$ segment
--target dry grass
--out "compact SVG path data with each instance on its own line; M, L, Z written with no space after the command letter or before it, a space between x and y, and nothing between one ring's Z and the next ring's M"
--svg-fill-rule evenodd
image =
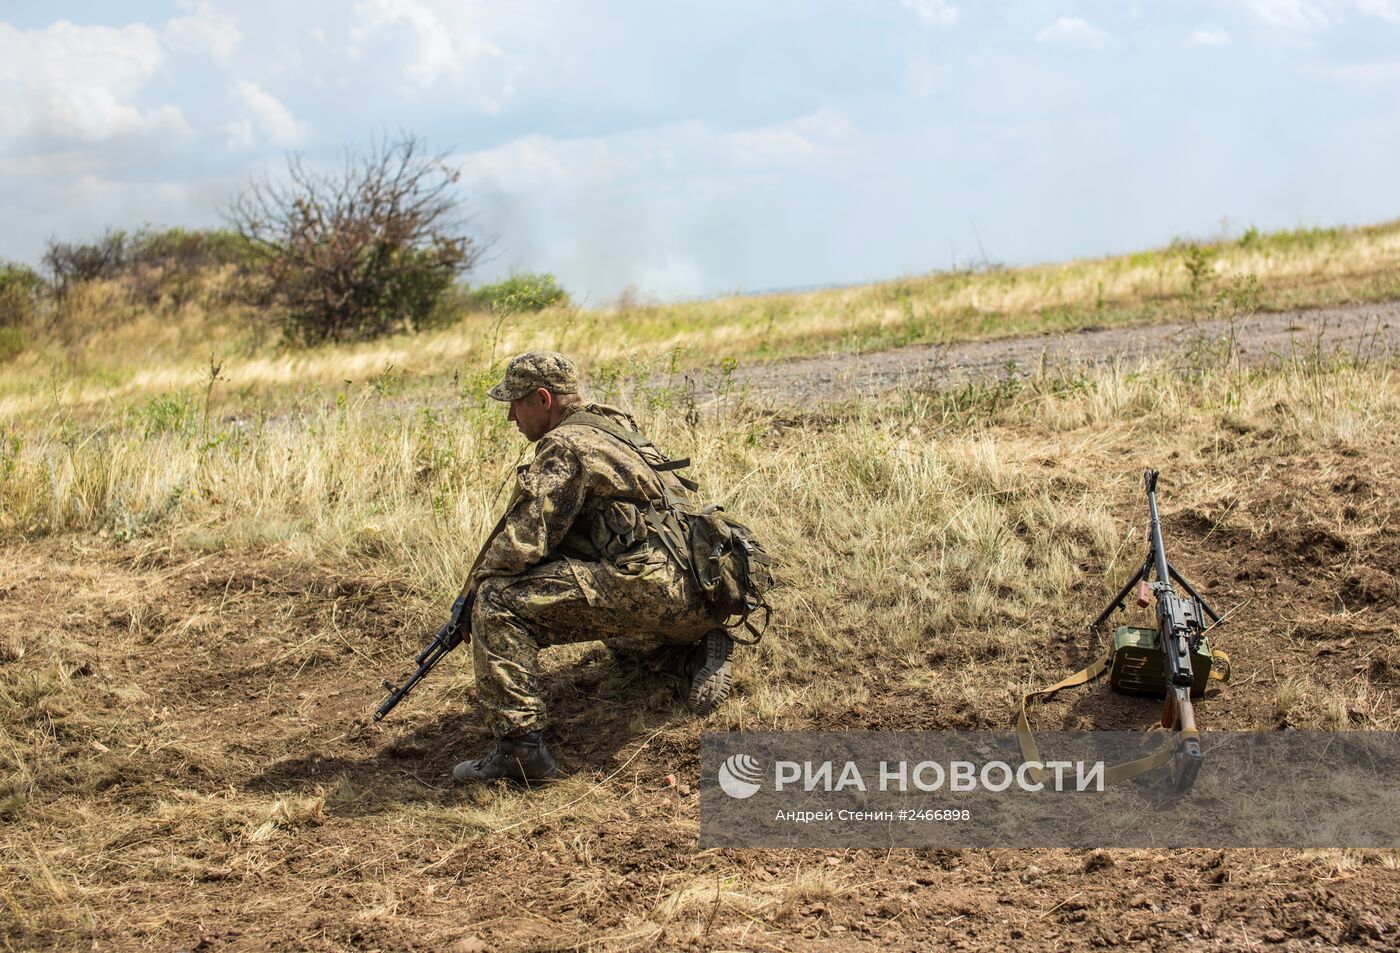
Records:
M453 760L486 740L464 707L471 675L454 659L379 728L365 724L380 674L397 674L448 601L498 509L523 446L472 376L323 389L317 382L398 366L489 365L489 346L464 327L416 340L245 360L232 385L214 381L214 412L185 357L197 323L157 349L180 350L102 389L75 377L34 395L36 367L7 370L10 417L0 438L0 858L0 942L10 949L220 945L300 949L784 947L855 942L912 948L969 940L989 947L1061 942L1083 924L1104 942L1176 942L1152 905L1162 890L1160 854L1136 852L813 852L696 851L696 731L738 728L1006 728L1018 693L1069 669L1083 647L1079 632L1143 549L1142 466L1160 465L1168 544L1187 573L1227 605L1254 595L1221 639L1235 657L1236 683L1201 705L1209 728L1397 728L1397 598L1400 384L1394 363L1309 357L1251 372L1226 354L1188 378L1162 366L1061 373L775 416L732 400L704 415L684 413L695 394L678 375L600 373L662 447L691 459L710 496L750 522L781 560L775 629L742 663L736 698L701 725L683 719L672 683L619 668L587 645L551 651L544 681L569 779L537 793L451 789L444 780ZM1085 294L1148 295L1153 274L1179 281L1177 253L1069 266L1028 294L1040 271L933 278L881 306L879 288L639 310L632 347L675 345L661 330L671 321L695 357L777 341L831 345L823 321L873 329L906 299L938 307L964 293L1024 313ZM1336 943L1393 935L1364 917L1398 894L1396 852L1198 852L1173 857L1178 887L1222 943L1251 944L1268 928ZM1230 251L1276 289L1348 289L1354 253L1383 276L1396 250L1394 229ZM1069 727L1144 728L1158 713L1103 693L1088 707L1057 699L1038 718ZM525 338L522 325L501 328L496 351L575 339ZM793 304L755 338L749 308ZM589 358L616 356L597 329L577 338ZM111 344L115 367L134 364L130 343Z
M367 389L439 393L459 387L472 394L480 375L508 355L537 346L565 350L584 360L600 381L663 368L673 375L733 359L758 361L816 352L857 352L894 346L1194 318L1242 306L1274 311L1400 298L1400 222L1365 228L1282 232L1098 259L1024 268L935 273L866 286L808 292L732 297L667 305L624 301L613 307L563 308L536 315L471 315L440 331L349 346L287 351L255 310L225 303L230 276L213 275L203 294L178 307L129 304L121 287L108 285L78 290L56 337L38 339L28 352L0 369L0 419L75 407L101 408L154 395L205 393L211 353L224 366L226 382L215 389L215 408L283 407L299 398L317 405Z
M550 668L562 747L582 760L570 780L533 795L444 790L469 677L453 666L413 697L386 732L360 728L377 671L394 672L455 587L497 507L519 447L495 407L446 394L439 409L391 411L367 394L319 417L165 427L156 411L19 429L0 484L0 518L15 555L0 584L9 647L0 673L6 905L13 948L212 935L225 941L255 923L289 947L402 946L411 935L439 947L481 936L523 947L599 944L618 949L822 935L853 915L893 932L982 919L980 902L910 894L917 864L777 854L771 872L738 853L696 856L691 764L695 727L680 722L672 690L619 672L585 647L557 651ZM1212 727L1397 728L1393 686L1395 603L1365 571L1394 556L1400 387L1393 365L1301 362L1253 373L1231 365L1188 379L1155 367L898 397L791 419L735 407L686 424L661 388L631 394L647 428L673 453L691 456L714 496L749 520L782 558L777 628L742 670L738 696L707 728L1004 728L1017 692L1070 666L1063 631L1082 625L1141 549L1140 466L1161 463L1168 530L1188 571L1239 597L1238 564L1257 548L1282 556L1279 572L1324 572L1289 603L1285 635L1271 611L1248 608L1228 641L1244 684L1203 706ZM1300 875L1320 863L1335 876L1383 877L1397 866L1392 851L1265 861ZM1125 707L1102 714L1104 727L1140 726L1156 715ZM530 914L512 913L510 882L532 877ZM667 838L661 867L650 867L635 832ZM1315 650L1348 638L1354 644L1333 667ZM599 718L621 745L590 753ZM638 864L639 886L613 872L617 864ZM1085 717L1053 705L1044 722ZM996 852L958 863L997 867ZM1035 868L1078 862L1061 851Z

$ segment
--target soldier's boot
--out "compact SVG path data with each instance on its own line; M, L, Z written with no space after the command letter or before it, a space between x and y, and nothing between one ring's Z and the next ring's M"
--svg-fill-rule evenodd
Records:
M732 658L735 642L723 628L715 628L706 633L705 637L690 650L685 659L683 672L689 681L687 703L694 712L701 715L706 715L714 711L729 695L732 687Z
M540 730L499 739L493 752L481 758L462 762L454 767L453 776L457 781L465 783L505 780L521 783L547 780L558 776L557 766L544 742Z

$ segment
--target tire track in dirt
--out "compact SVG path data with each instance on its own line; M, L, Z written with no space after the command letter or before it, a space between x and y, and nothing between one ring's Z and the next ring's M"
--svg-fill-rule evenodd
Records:
M917 345L863 354L838 354L804 358L740 368L732 378L737 389L760 404L798 404L833 402L868 397L901 389L941 389L969 382L1030 375L1040 369L1077 369L1165 357L1187 366L1193 357L1234 347L1245 364L1255 366L1279 359L1325 357L1340 350L1357 360L1380 359L1400 351L1400 300L1335 308L1253 315L1246 318L1106 328L936 345Z

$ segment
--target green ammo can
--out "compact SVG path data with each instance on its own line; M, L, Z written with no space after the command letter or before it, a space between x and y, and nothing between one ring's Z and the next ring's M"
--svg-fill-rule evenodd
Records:
M1156 629L1127 626L1121 626L1114 631L1109 669L1110 684L1113 688L1128 693L1164 697L1166 693L1163 671L1162 653ZM1210 675L1212 656L1207 639L1203 637L1191 660L1193 679L1191 695L1196 698L1203 695Z

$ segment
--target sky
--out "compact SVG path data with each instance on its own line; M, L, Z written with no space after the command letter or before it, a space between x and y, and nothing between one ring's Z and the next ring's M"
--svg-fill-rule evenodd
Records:
M88 240L110 228L219 226L221 207L256 175L281 175L292 152L314 167L334 168L345 150L408 132L461 168L460 195L477 238L492 238L489 260L468 279L482 283L516 271L552 271L577 300L604 306L626 289L661 300L862 282L988 262L1014 265L1111 254L1239 231L1375 223L1400 216L1400 0L840 0L363 0L355 2L232 0L0 0L0 257L37 264L47 239Z

